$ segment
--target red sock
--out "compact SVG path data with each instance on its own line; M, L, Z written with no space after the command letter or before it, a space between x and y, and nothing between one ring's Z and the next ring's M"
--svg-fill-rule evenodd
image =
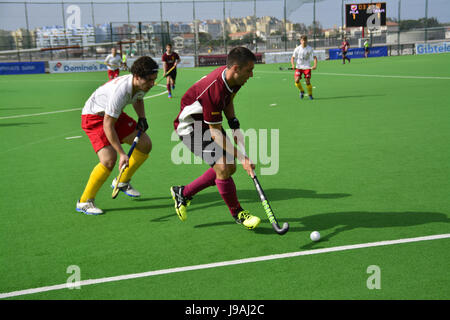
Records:
M232 216L237 216L237 215L242 209L239 202L237 198L236 189L236 187L232 178L230 177L229 179L223 180L216 179L215 182L219 191L220 194L227 205L229 209Z
M186 197L191 197L200 191L206 188L215 184L216 174L213 168L210 168L199 177L189 184L184 187L183 194Z

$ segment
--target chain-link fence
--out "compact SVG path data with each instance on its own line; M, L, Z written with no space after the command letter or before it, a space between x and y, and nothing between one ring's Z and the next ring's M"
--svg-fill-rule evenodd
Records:
M0 1L0 61L25 61L57 59L87 59L104 57L112 46L118 46L130 56L141 55L159 56L163 53L165 45L170 42L179 54L197 56L212 54L225 54L232 46L243 45L256 52L279 51L289 51L299 44L299 35L308 35L310 45L316 48L337 48L345 35L352 46L361 46L361 38L370 39L371 45L389 45L391 54L400 54L417 42L450 39L450 0L386 0L387 25L371 30L345 27L344 7L348 4L374 1L330 0L225 0L115 1L111 0L81 1L38 1L20 2L12 1Z

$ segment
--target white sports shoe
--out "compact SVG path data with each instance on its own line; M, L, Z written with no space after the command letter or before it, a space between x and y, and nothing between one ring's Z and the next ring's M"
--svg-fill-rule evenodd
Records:
M141 196L140 192L136 190L131 186L130 182L125 183L123 182L119 182L118 189L123 192L127 195L131 197L139 197ZM114 189L116 182L117 178L115 178L112 183L111 187Z
M98 215L103 214L103 211L95 206L94 201L93 199L88 199L87 202L79 203L81 202L77 201L76 209L78 212L82 212L89 215Z

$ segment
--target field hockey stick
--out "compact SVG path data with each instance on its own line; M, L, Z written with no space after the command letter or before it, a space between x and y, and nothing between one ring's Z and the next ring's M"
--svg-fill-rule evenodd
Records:
M273 229L280 235L285 234L289 229L289 225L286 221L281 229L271 207L269 202L253 170L252 171L252 175L251 177L254 183L262 204L269 221L272 225ZM244 156L248 158L245 152L244 139L243 135L239 128L234 131L235 140Z
M176 67L175 65L166 72L165 71L164 75L154 84L157 85L166 77L167 77L167 75Z
M279 67L279 70L293 70L293 68L291 67Z
M117 196L119 192L119 188L118 187L120 178L121 178L123 172L126 167L126 165L124 165L120 170L119 174L116 181L112 194L112 199L115 199ZM135 148L135 147L139 140L142 131L139 130L135 138L134 139L132 144L128 153L128 158L130 158Z
M118 65L109 64L110 67L116 68L120 68L122 66ZM98 61L97 62L97 63L102 64L106 66L107 66L109 65L104 62Z
M264 192L256 176L253 171L253 176L252 178L261 201L267 216L273 228L279 235L283 235L284 234L289 230L289 224L286 222L284 223L282 228L281 229L271 207L269 202L266 197Z

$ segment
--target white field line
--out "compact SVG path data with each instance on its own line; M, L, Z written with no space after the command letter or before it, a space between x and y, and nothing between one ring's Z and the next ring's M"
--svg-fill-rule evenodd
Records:
M70 112L82 110L82 108L72 108L74 109L69 109L53 111L49 112L38 113L21 115L9 116L4 117L0 117L0 120L9 119L19 118L30 117L45 115L60 113ZM154 98L158 96L160 96L168 92L167 91L167 90L160 93L153 95L145 97L143 98L145 99L149 99ZM166 87L164 86L163 86L164 88Z
M66 289L77 286L78 287L96 284L126 280L168 274L221 267L244 264L248 263L259 262L317 254L345 251L357 249L383 246L408 243L442 239L450 238L450 234L435 235L411 238L375 242L326 248L271 255L242 259L205 264L165 269L125 275L102 278L97 279L83 280L79 282L62 284L23 290L3 293L0 293L0 298L7 298L37 293Z
M440 80L450 80L450 77L430 76L419 76L397 75L389 75L367 74L363 74L341 73L336 73L314 72L313 70L313 75L326 75L339 76L360 77L364 77L385 78L389 78L410 79L419 79ZM276 73L280 73L280 71L255 71L256 75L258 73L270 73L274 74Z
M340 73L328 73L316 71L313 71L313 75L325 75L342 76L365 77L389 78L412 79L419 79L442 80L450 80L450 77L432 76L418 76L410 75L412 76L406 75L389 75L367 74L362 74ZM280 74L283 71L274 71L254 70L254 74L256 75L260 73ZM197 68L192 69L187 67L185 70L194 71L204 71L204 70ZM254 76L255 79L260 77Z
M80 109L82 108L72 108L74 109L69 109L53 111L49 112L38 113L30 114L18 115L12 116L0 117L0 120L9 119L19 118L30 117L45 115L52 114L69 112L82 110Z

